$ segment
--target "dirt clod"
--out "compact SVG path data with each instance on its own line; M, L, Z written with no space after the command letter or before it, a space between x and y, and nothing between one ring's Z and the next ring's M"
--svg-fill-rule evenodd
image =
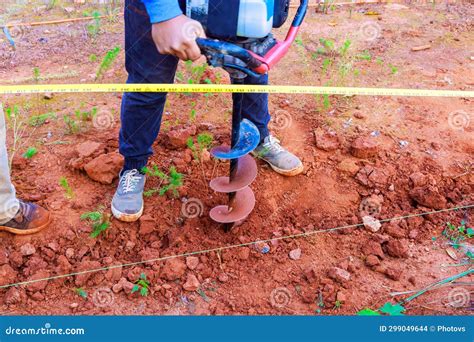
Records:
M408 242L405 240L390 240L387 244L386 246L387 252L390 256L398 258L407 258L408 256L408 250L409 250L408 246Z
M200 283L196 276L195 275L190 273L191 274L188 274L186 282L183 286L183 289L190 292L195 291L199 289Z
M328 272L328 277L341 283L344 283L350 280L351 276L351 274L347 271L343 269L336 267L332 267Z
M169 281L173 281L178 279L182 277L184 274L186 270L186 265L184 261L180 258L173 258L165 261L164 265L162 269L161 276L165 279Z
M352 155L358 158L365 159L373 157L378 154L379 147L377 141L372 137L359 137L352 143L351 150Z
M118 177L119 173L122 168L123 164L123 158L117 151L112 153L104 154L94 159L85 165L84 169L89 177L95 181L104 184L112 184L113 180Z

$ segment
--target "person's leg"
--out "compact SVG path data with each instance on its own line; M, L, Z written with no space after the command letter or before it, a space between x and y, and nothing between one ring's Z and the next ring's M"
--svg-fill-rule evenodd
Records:
M146 180L144 175L140 172L147 163L149 157L153 154L152 146L158 135L160 129L163 112L166 100L166 93L125 93L122 100L121 113L121 128L119 138L119 149L125 160L124 167L120 175L119 185L112 201L112 214L121 221L132 222L138 220L142 214L144 209L143 192ZM151 35L151 26L149 17L143 4L140 0L127 0L125 8L125 34L126 68L129 76L126 83L173 83L178 61L176 57L159 54Z
M11 182L8 161L6 145L6 127L3 107L0 102L0 231L6 231L15 234L25 235L35 233L47 227L50 222L50 216L48 212L35 204L22 202L17 199L14 186Z
M271 135L269 131L268 126L271 117L269 113L268 102L268 94L252 93L244 94L242 110L242 117L248 119L256 125L260 133L260 145L254 150L253 154L265 161L277 172L286 176L294 176L300 174L304 169L303 165L299 158L280 145L280 141ZM249 84L264 85L268 84L268 74L260 77L246 77L244 83Z
M3 107L0 102L0 204L0 224L3 224L11 220L17 213L20 205L18 200L16 197L15 189L10 180L10 172L7 154L6 141L6 127Z
M269 135L268 125L271 119L268 106L268 94L262 93L250 93L245 95L244 93L242 105L242 117L248 119L256 125L260 133L260 141L263 142ZM247 76L244 80L244 84L263 85L268 85L268 75L263 75L259 77L255 77Z
M126 68L129 76L127 83L173 83L178 61L176 57L159 54L151 36L151 26L148 15L144 6L140 0L127 0L125 8L125 36ZM125 158L124 170L140 169L146 165L148 159L152 154L152 145L156 139L159 131L167 93L124 93L121 110L121 127L119 139L120 143L120 152Z

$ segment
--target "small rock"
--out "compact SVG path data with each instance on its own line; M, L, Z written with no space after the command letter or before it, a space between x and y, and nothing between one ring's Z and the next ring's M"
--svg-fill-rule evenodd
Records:
M437 188L433 186L429 186L422 188L416 188L411 191L410 192L409 196L419 204L426 207L439 210L445 208L447 204L447 201L445 197L439 193Z
M400 280L402 273L403 273L402 270L400 270L393 268L390 267L386 269L384 273L389 278L396 281Z
M164 134L165 142L168 147L172 149L176 149L185 148L187 145L187 141L190 137L195 135L197 131L196 126L182 127L184 126L178 126L169 131Z
M381 244L375 241L370 241L363 245L362 250L363 253L368 256L369 255L374 255L379 257L383 259L384 258L384 254L382 249Z
M368 229L373 232L376 232L380 230L381 226L381 225L380 221L371 216L365 216L362 218L364 226Z
M94 159L85 165L84 169L89 177L95 181L104 184L108 185L112 184L113 180L118 177L118 175L123 165L123 158L117 151L112 153L104 154Z
M341 283L343 283L349 281L351 277L351 274L347 271L343 269L336 267L334 267L330 269L328 273L328 277Z
M365 159L376 156L378 152L379 148L377 141L371 137L359 137L352 143L351 150L352 155L358 158Z
M23 244L20 248L20 251L23 256L28 256L33 255L36 251L35 247L32 244L28 243L24 245Z
M161 276L165 279L169 281L173 281L178 279L182 277L184 274L186 270L186 265L184 261L180 258L173 258L165 261L161 274Z
M6 305L8 305L17 304L21 302L21 295L19 290L15 287L10 287L5 294L4 301Z
M149 234L153 232L157 224L156 220L152 217L149 215L143 215L140 219L139 221L140 227L139 231L140 235L145 235Z
M2 266L0 266L0 285L5 285L13 283L16 279L17 275L17 273L10 265L6 264Z
M88 141L81 143L76 146L76 151L80 158L86 158L93 155L94 154L100 150L101 144L97 142L93 141Z
M199 258L194 256L190 256L186 258L186 264L189 269L192 270L196 269L196 268L199 264Z
M380 264L380 262L379 258L375 255L371 254L372 255L368 255L365 261L365 264L370 267L376 266Z
M355 112L354 112L353 116L358 119L362 120L366 118L367 117L363 112L357 111Z
M187 291L195 291L199 289L200 284L198 280L195 275L191 274L188 274L186 283L183 285L183 289Z
M388 225L384 226L384 232L388 234L393 237L398 238L404 238L406 235L406 233L404 229L400 227L397 223L393 222L394 223L389 223Z
M358 172L360 168L356 163L356 162L350 159L344 159L339 163L337 167L339 171L346 173L352 176L355 176Z
M408 256L408 250L409 250L407 241L405 240L390 240L387 244L386 246L387 252L390 256L398 258L407 258Z
M411 186L414 188L419 187L426 185L428 180L426 176L423 173L419 172L413 172L409 177L409 178L411 182Z
M67 248L65 252L65 256L70 260L74 257L75 253L73 248Z
M318 148L325 151L333 151L339 148L340 144L339 140L336 134L334 133L325 132L320 130L318 130L314 131L316 147Z
M74 309L78 308L79 304L77 303L71 303L69 307L72 309Z
M77 269L77 272L82 272L101 268L101 266L100 262L96 261L91 261L85 260L80 263ZM82 273L84 274L80 274L76 275L75 279L75 283L77 287L81 287L85 285L86 285L87 281L94 275L91 273Z
M29 281L36 281L32 283L31 283L26 287L27 291L31 292L35 292L40 291L45 289L48 283L48 280L39 280L41 279L45 279L50 277L50 275L49 271L45 270L39 270L39 271L32 275L28 280Z
M299 248L295 249L289 252L289 255L290 259L295 260L299 260L301 257L301 250L302 249Z

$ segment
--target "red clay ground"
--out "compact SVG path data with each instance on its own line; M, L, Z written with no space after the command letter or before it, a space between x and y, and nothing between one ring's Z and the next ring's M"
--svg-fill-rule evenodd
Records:
M179 197L154 195L146 199L145 217L138 223L127 224L112 220L110 229L97 239L90 238L91 224L79 219L82 214L102 208L108 214L117 179L110 185L98 183L88 176L105 181L121 167L116 155L121 94L54 94L50 100L39 96L1 96L5 107L20 106L22 115L56 114L38 127L27 127L13 163L13 179L20 197L46 206L55 217L50 228L37 235L22 237L0 233L0 284L4 285L120 264L140 263L132 266L40 282L0 290L0 311L4 314L305 314L353 314L366 307L376 309L389 301L401 300L430 284L469 269L471 265L462 248L453 250L442 235L447 223L472 225L472 207L382 223L382 229L375 233L361 226L197 255L144 264L140 261L361 223L366 207L379 220L472 205L474 180L473 102L466 98L358 97L286 95L271 96L274 135L304 160L305 173L295 178L283 178L259 161L259 176L252 185L258 204L248 220L226 235L207 215L212 207L226 202L224 196L214 193L206 184L212 178L226 173L226 164L204 158L203 166L193 161L191 152L184 144L189 135L207 131L213 135L216 145L229 141L230 95L171 94L160 136L151 163L166 171L173 165L185 175L184 186L179 189ZM272 84L328 85L473 90L474 9L472 5L433 6L429 5L373 5L332 10L327 15L311 12L291 53L271 74ZM17 50L12 49L2 35L0 43L0 84L33 83L33 68L39 68L42 83L63 83L94 82L94 75L105 52L123 42L122 18L116 22L102 19L100 35L90 39L83 23L32 27L16 31ZM407 314L470 314L473 275L429 292L406 304ZM42 21L66 16L77 17L90 8L78 6L67 15L64 10L42 8L9 13L9 20ZM99 113L94 121L79 122L82 131L69 135L62 116L72 117L77 108L88 112L95 106ZM126 81L122 51L111 69L98 82L117 83ZM149 297L129 293L142 272L151 283ZM190 218L183 214L183 203L190 200L203 205L202 216ZM227 82L223 71L209 70L200 79ZM65 176L75 196L68 200L58 181ZM38 148L38 154L29 160L21 156L30 145ZM181 83L192 77L192 67L181 66ZM333 41L336 48L323 51L320 38ZM147 190L161 186L158 178L149 178ZM411 48L429 44L431 48L415 52ZM76 288L84 289L88 297L80 298ZM346 40L351 40L346 53L340 50ZM8 138L11 149L14 137L10 128ZM391 292L415 291L392 297ZM189 118L193 108L197 114L194 121ZM364 15L369 10L379 15ZM446 250L455 251L451 258Z

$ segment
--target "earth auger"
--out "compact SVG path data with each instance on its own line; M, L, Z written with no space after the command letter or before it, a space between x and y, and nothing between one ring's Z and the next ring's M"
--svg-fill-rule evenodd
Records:
M243 93L234 93L233 100L231 146L221 146L211 149L211 155L216 158L230 161L229 176L218 177L210 181L210 187L217 192L228 194L228 204L215 207L210 211L210 216L214 221L224 224L225 232L230 231L235 224L244 221L255 207L255 195L249 186L255 179L257 175L257 166L255 160L249 155L258 145L260 141L260 134L258 129L253 123L246 119L242 119L242 109ZM276 40L271 33L267 37L256 39L237 39L232 42L198 37L197 43L202 52L206 56L208 64L214 67L221 67L228 72L233 84L243 84L245 77L264 75L285 56L296 37L307 10L309 0L300 0L300 4L285 40L281 42Z

